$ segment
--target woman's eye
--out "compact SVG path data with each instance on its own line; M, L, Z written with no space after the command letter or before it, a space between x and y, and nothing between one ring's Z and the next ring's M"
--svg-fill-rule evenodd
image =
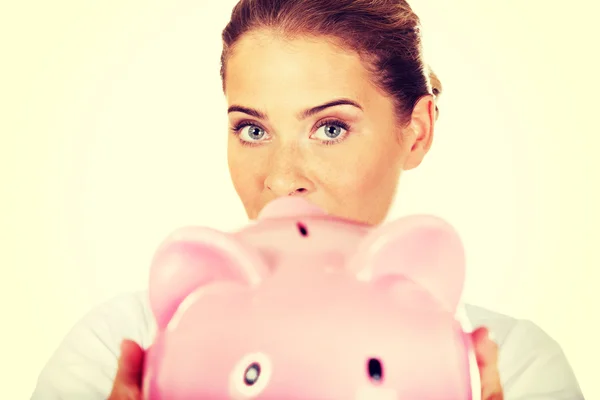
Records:
M262 140L266 136L266 132L258 126L252 125L248 125L243 127L240 131L240 138L245 141L249 142L253 142Z
M342 139L347 133L347 129L343 126L339 124L335 123L327 123L320 126L313 136L318 139L324 141L333 141Z
M320 141L333 143L343 140L348 133L348 126L341 122L331 121L331 122L323 122L311 136L311 137ZM232 129L239 137L242 142L253 143L263 142L268 139L268 135L266 131L260 127L252 124L244 123L245 124Z

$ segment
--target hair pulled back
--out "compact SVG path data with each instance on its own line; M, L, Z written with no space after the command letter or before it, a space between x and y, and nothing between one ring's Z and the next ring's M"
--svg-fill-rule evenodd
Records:
M423 56L420 20L405 0L240 0L233 9L230 21L222 32L223 50L221 57L221 76L224 91L227 60L234 50L236 44L245 34L265 29L277 32L285 39L291 39L299 37L325 37L341 47L358 53L372 75L374 83L382 90L393 98L400 121L407 122L418 100L424 95L431 94L437 99L442 91L441 83L435 74L423 60Z

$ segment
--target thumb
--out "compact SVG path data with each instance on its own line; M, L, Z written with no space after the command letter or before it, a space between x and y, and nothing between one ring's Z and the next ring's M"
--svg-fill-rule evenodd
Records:
M487 400L503 400L503 394L502 385L497 364L498 360L498 346L490 337L490 333L487 328L483 327L472 332L472 337L476 355L478 367L480 372L481 386L482 393L481 398Z
M110 399L133 399L138 398L141 394L141 385L144 360L144 350L138 344L133 341L125 339L121 345L121 352L118 363L118 368L113 387L113 391L111 395Z
M478 364L481 367L495 366L498 360L498 345L491 339L489 330L485 327L481 327L472 332L472 336L475 348L476 356Z

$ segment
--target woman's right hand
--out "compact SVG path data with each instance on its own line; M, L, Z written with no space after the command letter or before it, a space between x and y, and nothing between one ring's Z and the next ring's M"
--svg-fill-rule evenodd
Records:
M113 388L108 400L142 400L142 392L141 385L145 351L136 343L130 340L124 340L121 345L121 354L119 359L118 368L114 383Z

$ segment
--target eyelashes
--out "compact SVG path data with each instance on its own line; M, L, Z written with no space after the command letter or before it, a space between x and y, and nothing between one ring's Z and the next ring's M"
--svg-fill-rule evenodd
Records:
M351 131L351 127L346 123L336 118L329 118L318 122L311 134L311 138L316 139L320 144L327 145L333 145L342 142L347 138ZM233 134L238 137L241 144L245 146L256 146L260 145L265 141L264 138L269 136L267 132L259 123L248 120L242 120L230 129ZM242 131L247 127L256 128L263 132L259 139L246 138L249 135ZM335 132L331 133L331 132L326 133L327 137L315 138L314 137L322 127L332 127L341 132L334 137L331 137L337 133Z
M317 129L323 126L328 125L337 126L342 128L348 131L350 130L350 126L346 123L338 119L325 119L317 124L316 129Z

